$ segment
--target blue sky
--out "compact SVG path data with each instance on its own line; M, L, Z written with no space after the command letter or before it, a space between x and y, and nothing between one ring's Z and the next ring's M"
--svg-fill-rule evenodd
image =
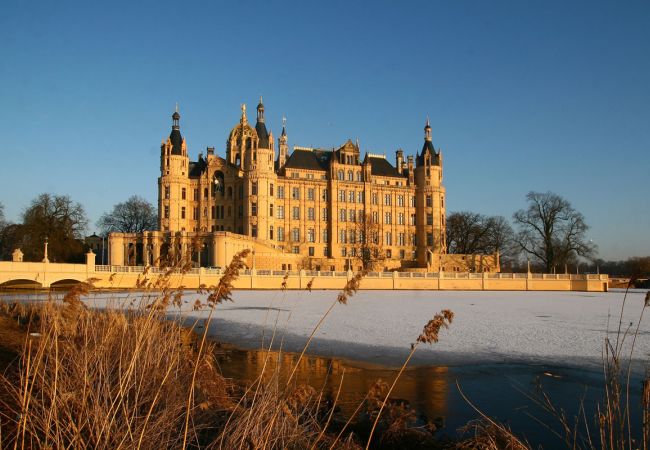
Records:
M591 226L589 234L605 259L650 254L650 6L647 1L603 2L521 1L225 2L45 2L5 0L0 21L0 181L0 198L9 219L16 221L31 199L43 192L67 194L85 206L94 232L97 217L136 192L155 204L161 140L168 135L175 102L180 102L181 127L193 159L209 145L223 155L227 136L239 116L241 102L252 110L263 93L268 126L278 135L285 114L290 145L333 147L358 137L363 151L386 153L392 162L398 146L410 155L421 149L426 114L430 115L434 145L442 148L448 211L468 210L509 217L524 206L527 191L553 191L569 199Z

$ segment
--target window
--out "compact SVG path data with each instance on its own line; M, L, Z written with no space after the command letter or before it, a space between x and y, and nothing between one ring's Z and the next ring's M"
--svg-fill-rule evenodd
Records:
M257 227L256 225L252 225L251 228L251 236L253 237L257 237Z
M186 209L187 208L183 207L181 209L181 219L185 219L186 215Z
M327 189L323 189L322 192L322 200L327 201L328 199L328 191Z
M324 229L322 233L323 237L322 238L322 242L324 243L328 243L329 241L328 229Z
M292 253L297 254L299 254L299 246L293 246L292 249ZM289 267L291 266L290 264Z
M432 246L434 245L433 240L433 234L431 233L427 233L427 238L426 236L427 242L427 246Z
M399 233L398 236L398 245L400 246L404 246L405 244L405 234L403 233Z
M413 246L417 246L417 235L415 234L411 234L411 245Z
M284 186L278 186L277 193L277 198L279 199L283 199L285 198L284 191Z
M404 260L405 258L405 251L404 249L400 249L399 254L401 256L399 256L401 260Z
M300 199L300 188L298 187L293 187L292 190L292 199Z
M356 210L349 210L349 218L350 222L356 222Z
M273 196L274 194L274 185L272 182L269 187L269 192L270 196Z
M391 204L391 194L385 194L384 203L386 205L390 206Z
M293 228L292 231L292 235L291 237L293 242L299 242L300 240L300 232L298 228Z
M404 225L404 214L402 213L398 213L398 225Z
M344 190L339 190L339 199L338 197L339 202L345 202L346 200L346 191Z
M216 219L216 211L217 211L215 206L212 206L211 209L211 219ZM198 210L197 213L198 215Z
M362 180L362 173L360 171L356 172L356 174L357 182L361 182Z
M314 174L312 173L307 173L306 176L307 179L314 179Z
M411 218L410 225L415 226L416 224L416 214L411 214Z
M354 247L350 249L350 256L354 257L355 255L356 257L356 247L355 249Z
M194 207L193 210L193 218L194 220L198 220L199 218L199 209L198 207Z
M388 259L392 258L392 251L391 249L387 249L386 252L386 256Z
M283 241L285 240L284 235L284 228L282 227L278 227L277 230L277 240L279 241Z
M314 188L309 188L307 191L307 199L313 201L314 199L314 192L315 192Z
M252 182L251 187L251 195L257 195L258 193L258 186L257 182Z
M411 205L409 206L413 207L416 207L416 198L415 196L411 196Z
M270 226L269 229L269 239L272 240L273 240L274 236L274 230L273 226Z
M397 205L401 207L404 206L404 196L402 195L398 195L397 198Z
M432 199L431 195L427 195L426 198L426 205L427 207L431 207L432 205Z
M165 185L164 190L165 199L169 199L170 197L170 187Z
M444 208L444 197L441 197L441 208Z
M346 257L347 255L347 249L345 248L341 248L341 255L342 257Z
M376 193L372 193L371 199L371 203L374 204L378 204L378 194Z
M354 203L355 201L355 192L353 191L349 191L348 200L350 203Z
M339 218L341 222L346 222L347 220L347 216L346 211L345 209L341 209Z
M207 208L204 208L203 211L203 217L206 218L207 218Z
M390 232L386 232L385 235L385 245L389 246L392 245L392 233Z
M311 243L315 242L315 234L314 229L311 228L307 230L307 241ZM312 254L311 256L313 256Z
M386 212L385 215L385 224L392 224L392 214L390 212Z
M324 247L323 252L323 256L325 257L329 257L329 251L328 247Z
M181 196L182 200L186 200L186 188L182 188L181 191Z
M273 217L273 204L270 204L269 209L269 213L270 217Z
M328 219L328 209L326 208L322 208L322 219L323 221L327 221Z
M354 181L354 176L352 171L350 169L347 173L348 178L347 176L348 181Z
M363 191L359 191L357 194L357 199L358 203L364 203L364 193Z
M253 216L257 216L257 203L253 202L252 204L251 202L251 215Z
M282 219L284 219L285 215L284 212L284 206L278 206L277 209L277 218Z
M379 223L378 212L379 211L373 211L372 214L373 223Z
M344 179L344 172L343 170L339 170L337 173L337 176L338 180L343 181Z
M314 256L315 254L314 247L310 247L309 246L308 251L309 256Z
M308 220L312 220L311 221L315 220L315 211L313 207L309 207L308 210Z
M339 233L339 243L346 243L347 241L347 235L346 230L340 230Z
M292 218L295 219L300 219L300 207L294 206L292 209Z
M356 242L356 233L354 230L350 230L349 235L349 241L351 244L355 244Z
M299 178L299 173L295 172L292 172L291 174L291 178Z
M426 221L427 225L432 225L433 223L433 215L429 213L428 213L426 217Z
M193 199L196 201L200 200L199 199L199 191L198 189L194 189L194 195Z
M164 218L167 219L169 218L169 206L165 205L164 208Z

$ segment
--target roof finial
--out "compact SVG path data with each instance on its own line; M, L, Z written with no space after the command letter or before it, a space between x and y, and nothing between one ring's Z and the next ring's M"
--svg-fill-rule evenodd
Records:
M429 116L427 113L426 120L426 127L429 127L430 129L430 123Z
M262 104L263 104L263 99L262 95L260 95L260 99L259 103Z
M179 113L177 112L179 112L178 100L175 105L175 112Z
M282 123L283 129L286 125L286 118L283 114L282 119Z
M242 104L241 105L241 109L242 113L240 121L242 124L247 123L246 108L246 104L244 103Z

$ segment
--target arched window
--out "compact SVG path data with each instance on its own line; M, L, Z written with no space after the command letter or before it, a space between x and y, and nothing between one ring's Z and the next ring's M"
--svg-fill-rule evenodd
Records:
M344 179L344 172L343 170L339 170L337 176L338 174L338 180L343 181Z
M353 174L353 173L350 169L347 174L347 177L348 181L354 181Z
M360 171L356 172L356 177L358 182L361 182L362 180L362 173L363 172Z

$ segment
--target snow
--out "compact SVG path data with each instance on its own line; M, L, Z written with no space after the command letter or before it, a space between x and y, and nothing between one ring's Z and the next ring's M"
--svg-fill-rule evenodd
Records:
M424 325L441 309L451 309L456 315L450 329L441 331L439 344L420 345L412 361L417 365L465 365L479 363L527 363L598 369L602 367L604 344L608 328L611 340L615 341L624 293L547 292L385 291L359 291L345 304L336 304L315 335L307 353L343 358L372 363L397 366L403 362ZM236 291L233 296L234 302L217 305L210 322L209 335L215 339L248 348L267 346L275 330L273 346L288 351L301 351L312 331L336 298L336 291ZM622 323L622 331L629 330L625 339L624 354L628 359L634 332L643 308L645 291L628 292ZM634 350L634 359L646 361L650 355L649 312L642 319ZM186 293L181 315L189 324L197 320L202 323L208 316L208 311L191 311L193 301L206 295ZM87 299L89 305L102 307L134 299L136 294L100 294Z

